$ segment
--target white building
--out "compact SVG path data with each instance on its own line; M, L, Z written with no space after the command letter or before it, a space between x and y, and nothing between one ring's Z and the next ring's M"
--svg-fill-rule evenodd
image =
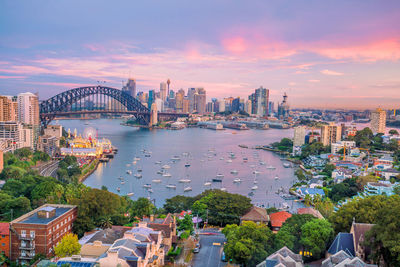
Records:
M0 140L2 143L4 147L4 152L13 151L22 147L22 133L23 127L21 123L13 121L5 121L7 122L2 121L1 123L0 121Z
M39 125L40 121L39 120L39 107L38 96L29 92L25 93L22 93L18 95L18 119L21 123L26 124L35 125Z
M305 144L306 128L305 126L299 126L294 128L294 133L293 146L301 146Z

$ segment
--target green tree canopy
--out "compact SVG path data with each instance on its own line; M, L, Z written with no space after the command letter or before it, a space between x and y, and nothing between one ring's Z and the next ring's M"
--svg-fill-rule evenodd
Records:
M265 224L257 224L253 222L247 221L240 226L234 225L227 225L222 231L228 240L224 247L224 251L227 259L232 259L233 263L242 264L245 266L255 266L266 258L270 254L274 251L273 245L274 235L270 229Z
M314 219L301 226L301 238L300 243L302 244L304 251L308 251L312 253L312 257L316 259L320 259L323 255L326 250L328 244L332 239L334 235L334 231L330 222L324 219Z

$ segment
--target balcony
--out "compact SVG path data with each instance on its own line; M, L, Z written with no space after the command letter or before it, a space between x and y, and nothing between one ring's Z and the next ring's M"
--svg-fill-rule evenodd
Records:
M28 244L22 245L22 243L19 247L20 250L34 250L35 248L35 244Z
M35 254L33 253L27 253L23 254L20 254L19 259L24 260L30 260L34 258Z
M22 234L19 236L21 240L34 240L35 239L35 235L24 235Z

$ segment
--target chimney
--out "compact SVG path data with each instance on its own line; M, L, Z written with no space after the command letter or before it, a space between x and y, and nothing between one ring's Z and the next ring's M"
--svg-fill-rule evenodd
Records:
M150 222L154 222L154 215L152 215L154 214L150 215Z

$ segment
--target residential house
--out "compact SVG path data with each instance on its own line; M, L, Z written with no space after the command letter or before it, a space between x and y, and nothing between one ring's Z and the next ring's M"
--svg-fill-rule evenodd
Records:
M257 267L302 267L304 266L302 258L302 256L293 252L285 246L279 250L267 257L266 260L258 264Z
M343 168L338 168L332 172L332 178L333 178L335 183L340 183L344 181L345 179L349 179L353 177L353 171L349 169Z
M349 256L353 257L355 256L355 252L353 238L353 234L351 233L346 233L340 232L338 234L326 253L326 257L329 257L339 252L339 251L343 251L347 253Z
M125 232L123 238L116 240L107 252L106 256L99 259L100 266L114 266L127 267L134 266L138 267L153 266L163 266L165 253L162 242L162 231L156 231L148 227L146 222L140 222L138 227L133 227L132 229Z
M323 189L317 188L301 187L297 189L297 192L301 198L303 198L307 195L311 195L309 196L313 199L317 194L321 196L321 197L325 196L325 193Z
M386 180L388 181L389 180L392 178L400 177L400 171L397 170L392 168L388 168L390 169L386 169L379 171L377 171L376 174L380 176Z
M384 194L388 196L392 195L395 193L393 191L394 187L398 185L400 183L396 183L392 184L388 181L381 181L377 182L368 182L367 185L364 186L364 189L363 194L368 196L373 195L380 195Z
M163 243L166 251L167 251L171 248L172 244L178 243L177 242L176 229L177 227L176 218L169 213L165 218L154 218L154 215L151 215L150 218L146 218L146 217L141 220L144 222L146 222L148 227L151 228L156 231L162 231L163 237Z
M248 212L240 218L241 223L244 221L252 221L256 223L264 224L268 224L269 220L269 217L267 212L265 208L257 207L258 206L253 206L250 210L249 212Z
M365 245L364 246L364 241L366 241L366 233L370 230L371 230L374 225L375 224L357 223L353 222L352 225L350 232L353 236L353 241L355 253L355 256L365 261L369 262L369 256L371 253L371 248Z
M361 267L377 267L377 265L375 265L367 264L357 257L354 257L342 250L341 250L330 256L322 262L321 267L356 267L354 266Z
M309 207L307 208L298 208L297 211L298 214L309 214L319 219L323 219L324 218L321 213L317 210L313 208Z
M5 222L1 222L3 223L0 223L0 254L3 253L4 253L5 256L9 257L10 255L10 238L9 223Z
M292 217L292 214L289 213L285 211L278 211L280 212L272 213L269 215L270 219L271 227L273 231L279 231L283 224L288 218Z
M387 154L386 154L379 158L375 158L373 161L374 169L381 170L394 168L393 167L394 160L393 157Z

